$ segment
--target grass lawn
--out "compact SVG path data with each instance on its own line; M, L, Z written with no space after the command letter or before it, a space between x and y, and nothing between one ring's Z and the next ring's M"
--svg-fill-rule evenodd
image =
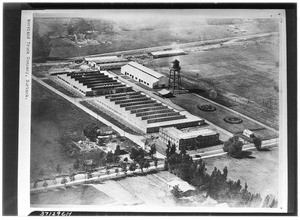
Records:
M72 141L76 141L84 139L83 130L85 126L92 123L96 123L100 127L106 125L94 118L59 96L36 82L33 79L32 84L32 108L31 131L31 180L47 177L51 172L50 168L48 164L51 159L55 165L60 164L64 172L68 173L69 169L75 160L66 155L63 149L73 143Z
M210 175L214 168L215 166L222 171L226 165L228 169L228 178L235 181L240 179L243 187L245 182L247 182L250 191L254 193L260 193L263 197L269 193L273 193L278 199L279 167L279 148L277 147L275 148L270 148L270 151L260 151L253 150L250 156L254 158L248 158L238 159L232 158L226 155L218 157L209 158L203 159L206 165L207 171Z
M210 112L203 111L196 107L200 104L209 104L209 102L193 94L185 93L187 94L177 94L176 97L170 99L174 102L174 103L186 109L191 113L205 119L214 124L232 133L237 133L241 132L245 129L255 130L255 133L263 139L273 138L277 137L276 133L261 126L256 123L238 115L231 112L226 109L219 106L215 106L217 110ZM243 122L239 124L230 124L222 120L228 116L236 116L242 118Z

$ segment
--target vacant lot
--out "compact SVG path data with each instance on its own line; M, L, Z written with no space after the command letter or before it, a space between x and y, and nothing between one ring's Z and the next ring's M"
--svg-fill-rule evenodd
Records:
M274 194L278 199L278 195L279 171L279 148L278 147L274 148L270 148L270 151L259 151L253 150L249 158L238 159L232 158L226 155L223 156L204 159L207 169L207 171L210 175L213 170L215 166L222 171L226 165L228 169L228 178L235 181L240 179L243 187L245 182L247 183L250 191L254 193L260 193L263 197L270 193Z
M71 97L76 98L81 97L77 94L74 93L76 92L72 92L70 91L71 89L69 90L60 85L49 79L43 79L43 81L52 87L66 95Z
M215 106L217 110L210 112L203 111L198 108L198 105L206 104L210 104L209 102L193 94L185 93L187 94L177 94L176 97L171 99L174 103L186 109L191 113L205 119L210 122L232 133L236 133L243 132L244 129L248 129L252 130L259 136L263 139L268 139L277 137L276 133L263 127L260 125L250 120L233 113L226 109L219 106ZM222 120L228 116L235 116L241 118L243 122L239 124L230 124Z
M68 172L74 161L74 159L69 158L63 150L66 146L70 145L73 141L84 140L83 129L87 124L96 123L99 127L105 125L70 103L33 80L32 93L32 109L31 132L31 179L34 180L38 178L43 178L51 173L51 167L55 166L58 164L62 165L63 172ZM48 166L51 159L53 161L52 166Z
M251 34L278 31L278 26L275 20L270 19L246 21L238 23L208 23L205 19L201 18L182 17L178 14L171 14L168 16L144 17L145 13L136 19L127 19L128 16L123 19L115 19L111 17L108 19L85 19L85 24L89 24L90 28L97 31L91 38L98 41L97 45L82 44L81 47L73 45L70 41L63 38L68 35L68 26L72 18L35 18L35 26L39 35L42 36L49 34L52 38L51 43L51 50L50 57L58 57L62 58L66 57L90 55L94 54L136 49L158 46L173 45L175 48L177 43L184 43L196 41L217 39L229 37L240 36L247 34Z
M156 174L150 174L142 176L135 176L124 178L117 180L112 180L106 181L101 184L91 184L96 188L102 192L110 196L120 204L125 205L146 205L147 207L170 206L174 206L175 203L170 192L169 186L167 183L173 180L178 180L179 178L172 174L166 171L163 171Z
M228 101L233 103L233 108L256 118L260 121L276 128L278 125L278 98L279 90L278 88L279 72L278 68L279 64L278 36L270 36L246 41L239 44L226 47L222 47L206 51L197 52L182 56L176 57L181 63L181 74L186 88L195 88L207 90L207 86L214 89ZM167 58L155 59L149 62L147 66L165 74L169 73L170 62L174 60L174 57ZM233 95L236 99L232 100Z
M56 205L60 207L63 205L102 205L115 202L115 200L104 193L98 190L91 186L75 186L69 189L63 189L43 192L39 193L35 193L31 194L31 205Z

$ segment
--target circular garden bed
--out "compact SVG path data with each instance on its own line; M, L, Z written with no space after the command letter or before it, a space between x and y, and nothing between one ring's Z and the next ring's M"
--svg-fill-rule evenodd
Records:
M206 104L200 105L199 103L198 107L200 110L209 112L217 110L216 109L216 107L212 105L208 104Z
M229 117L225 117L224 120L226 122L232 124L238 124L243 122L243 120L241 118L232 116L227 116Z

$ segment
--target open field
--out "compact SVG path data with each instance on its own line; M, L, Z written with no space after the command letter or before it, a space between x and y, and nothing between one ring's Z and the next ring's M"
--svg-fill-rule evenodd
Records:
M102 205L115 202L115 200L104 193L98 190L91 186L84 185L82 186L75 186L68 189L56 189L56 190L37 193L31 193L31 205L56 205L60 207L63 205Z
M135 18L130 20L127 15L124 19L116 19L112 17L108 19L86 19L81 24L87 26L92 30L96 30L98 32L92 36L93 41L99 43L93 45L89 44L77 44L64 37L68 36L68 25L72 22L72 18L35 18L36 30L40 36L50 35L51 39L51 50L50 57L61 57L59 58L81 56L128 50L144 48L156 46L173 45L175 48L177 43L186 43L195 41L219 39L229 37L242 36L246 34L252 34L279 31L275 21L270 19L254 19L250 21L212 23L202 18L194 18L180 17L180 15L165 17L158 16L144 17L146 13L138 19ZM78 27L85 30L87 27Z
M278 199L278 195L279 187L278 189L279 177L279 148L278 147L274 148L270 148L270 151L259 151L253 150L251 155L247 158L239 159L232 158L226 155L223 156L204 159L206 165L207 171L210 175L213 170L215 166L222 171L226 165L228 169L228 178L235 181L240 179L243 187L246 181L247 182L249 191L253 193L260 193L263 199L267 194L271 193L275 195Z
M232 108L254 117L258 120L275 128L278 126L278 89L279 73L278 67L279 63L278 36L269 36L245 41L241 44L217 48L210 50L192 53L185 55L176 57L181 63L181 74L185 88L190 89L198 89L207 90L207 88L216 90L223 100L230 103ZM147 66L165 74L169 74L169 70L170 62L174 60L174 56L168 58L154 59L146 64Z
M67 156L63 149L67 146L72 145L72 141L76 141L84 139L83 130L85 126L92 123L96 123L100 127L105 125L54 93L45 88L36 82L32 80L32 108L31 131L31 179L34 180L38 178L43 178L51 173L51 168L49 168L49 161L52 160L56 167L56 163L62 165L63 173L68 173L70 167L72 167L74 160Z
M263 127L260 125L243 117L233 113L226 109L216 105L216 110L211 112L201 111L198 107L199 104L210 104L209 102L193 94L185 93L187 94L176 94L176 97L170 99L174 102L174 103L184 108L191 113L205 119L214 124L232 133L238 133L243 132L244 129L248 129L252 130L259 136L263 139L269 139L277 137L276 133ZM230 124L222 120L228 116L235 116L240 118L244 121L239 124Z
M31 194L31 204L35 205L42 204L73 205L103 205L113 203L117 205L147 205L147 207L170 206L174 205L175 203L170 192L169 186L167 183L173 180L181 180L177 177L167 171L163 171L155 174L141 175L132 176L115 180L109 180L99 183L81 185L77 185L70 188L58 189L54 191L37 192Z

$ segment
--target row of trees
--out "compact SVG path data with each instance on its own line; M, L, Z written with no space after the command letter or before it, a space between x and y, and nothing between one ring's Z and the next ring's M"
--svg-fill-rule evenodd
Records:
M228 155L232 157L237 158L241 157L242 153L242 149L244 144L239 138L237 135L233 135L235 136L229 138L228 141L224 142L223 149L224 152L227 152ZM254 145L258 151L262 151L266 149L262 148L262 139L259 137L254 136L256 135L252 135L251 138Z
M186 151L183 147L178 154L176 151L176 146L171 146L170 141L167 146L166 152L165 169L179 177L195 187L198 193L206 192L206 195L214 199L219 202L225 202L233 206L239 206L256 207L261 204L262 200L260 194L253 194L248 191L248 186L246 182L244 187L241 186L240 180L234 181L228 179L228 170L226 166L224 168L222 172L215 167L212 173L208 175L206 166L203 160L201 159L195 162L186 152ZM177 188L172 190L174 196L176 197L181 196ZM234 146L240 147L240 143L235 143ZM273 204L277 204L275 198Z

